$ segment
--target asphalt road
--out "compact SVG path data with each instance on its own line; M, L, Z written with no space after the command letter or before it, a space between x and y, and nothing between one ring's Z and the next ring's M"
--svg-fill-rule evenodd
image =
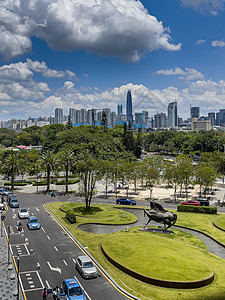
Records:
M16 193L21 207L25 207L29 209L31 215L35 215L41 222L41 230L29 230L26 225L27 221L22 219L23 230L22 233L18 233L16 224L19 219L17 215L17 209L8 208L5 220L5 227L10 233L10 238L11 250L16 262L19 266L19 272L20 282L26 299L36 300L41 299L41 292L43 287L52 288L62 283L63 279L67 278L76 277L84 289L86 294L86 299L99 300L114 300L132 299L121 293L100 271L97 279L86 280L81 277L75 268L75 260L77 256L83 254L82 251L69 236L46 211L43 207L44 204L55 201L69 201L73 200L82 202L85 200L67 196L59 196L52 198L48 195L34 194L28 194ZM115 204L115 200L103 199L94 199L93 203L100 203ZM168 209L176 209L177 205L173 203L164 203L163 206ZM149 207L148 201L138 201L137 206ZM218 212L225 213L225 208L218 207Z
M55 221L46 211L43 207L45 203L59 200L62 201L68 201L68 197L59 196L54 198L48 196L36 194L19 194L18 192L17 197L21 207L29 208L30 215L34 215L40 220L41 226L41 230L29 230L26 225L27 220L22 220L23 231L18 233L16 224L19 219L17 215L18 209L13 209L9 207L6 214L5 223L6 228L10 233L10 238L11 250L17 264L19 259L19 272L20 282L25 294L25 299L31 300L41 299L41 294L43 287L52 288L62 283L63 279L68 278L76 277L84 289L86 294L86 299L99 300L114 300L132 299L117 290L103 274L99 272L97 279L86 280L82 278L75 268L75 260L77 256L83 254L81 250L59 225Z

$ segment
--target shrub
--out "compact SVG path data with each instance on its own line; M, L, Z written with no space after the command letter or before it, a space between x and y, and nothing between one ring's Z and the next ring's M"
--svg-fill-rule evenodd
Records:
M23 182L17 182L13 184L15 185L13 186L24 186L27 184ZM10 182L6 182L5 181L4 186L11 186L11 183Z
M217 214L217 207L198 206L186 205L178 205L177 207L177 211L180 212L189 212L196 213L213 214Z
M76 179L72 180L68 180L68 184L74 184L80 181L79 179ZM66 180L61 180L63 181L56 182L56 185L65 185L66 184Z
M70 210L66 212L65 216L66 218L71 224L76 223L76 217L75 213L71 210Z

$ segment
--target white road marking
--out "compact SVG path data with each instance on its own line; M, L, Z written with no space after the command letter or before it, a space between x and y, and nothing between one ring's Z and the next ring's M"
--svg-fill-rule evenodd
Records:
M45 281L48 289L49 287L50 289L50 286L47 280Z
M48 236L47 237L50 241L50 237Z
M56 251L59 251L55 245L54 247Z
M42 226L41 228L44 233L46 233L46 232Z
M39 212L40 211L36 206L36 210Z
M63 261L66 266L68 265L66 261L64 259Z
M88 300L92 300L91 299L90 297L84 289L80 282L79 281L76 277L75 275L74 277L75 279L79 284L84 291L84 293Z
M76 260L74 259L71 260L75 263L73 264L76 264Z
M47 261L48 267L49 265L50 270L58 272L61 274L61 269L59 267L55 267L57 268L51 266L50 262Z

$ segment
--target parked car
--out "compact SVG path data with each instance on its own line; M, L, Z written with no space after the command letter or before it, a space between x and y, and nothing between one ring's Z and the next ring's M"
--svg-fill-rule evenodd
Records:
M8 193L7 199L8 203L9 203L11 199L17 199L16 195L12 193L10 193L9 195Z
M131 205L136 205L136 201L134 200L133 200L126 198L120 198L116 200L116 204Z
M13 198L9 200L9 206L12 208L18 208L19 206L19 202L17 198Z
M29 217L28 218L27 227L32 230L33 229L40 229L41 226L39 221L35 216L31 216Z
M200 203L198 201L194 200L188 200L190 201L182 202L181 205L187 205L200 206Z
M97 269L94 265L93 263L87 256L83 255L84 256L78 256L78 258L76 260L76 268L83 278L92 278L97 277Z
M61 299L76 300L85 300L84 290L81 287L76 279L72 278L68 279L64 279L64 280L60 288L58 288L57 293L57 299L63 300Z
M200 198L196 198L194 199L200 203L200 206L209 206L209 200L205 198L202 198L198 197Z
M29 211L25 208L20 208L18 211L18 216L20 219L24 219L29 217Z

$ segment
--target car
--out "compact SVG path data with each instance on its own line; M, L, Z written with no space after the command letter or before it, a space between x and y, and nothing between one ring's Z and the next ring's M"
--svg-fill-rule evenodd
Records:
M12 193L10 193L9 195L8 193L7 199L8 203L9 203L11 199L17 199L16 195Z
M136 201L134 200L133 200L126 198L120 198L116 200L116 204L132 205L136 205Z
M34 216L30 216L29 218L28 216L27 227L31 230L40 229L41 227L39 220Z
M200 206L209 206L209 200L208 199L199 197L200 198L196 198L194 199L200 203Z
M17 198L13 198L9 200L9 206L12 208L18 208L19 206L19 200L18 202Z
M78 281L74 278L70 278L68 279L64 279L63 284L62 282L61 288L58 288L57 293L57 299L61 299L76 300L83 300L87 299L85 297L83 288L79 285Z
M87 256L83 255L82 256L78 256L76 260L76 268L83 278L94 278L98 276L97 271L97 269L93 263Z
M18 217L21 219L25 219L29 217L29 211L25 208L20 208L18 211Z
M198 201L194 200L189 200L185 202L180 203L182 204L180 205L187 205L200 206L200 203Z

